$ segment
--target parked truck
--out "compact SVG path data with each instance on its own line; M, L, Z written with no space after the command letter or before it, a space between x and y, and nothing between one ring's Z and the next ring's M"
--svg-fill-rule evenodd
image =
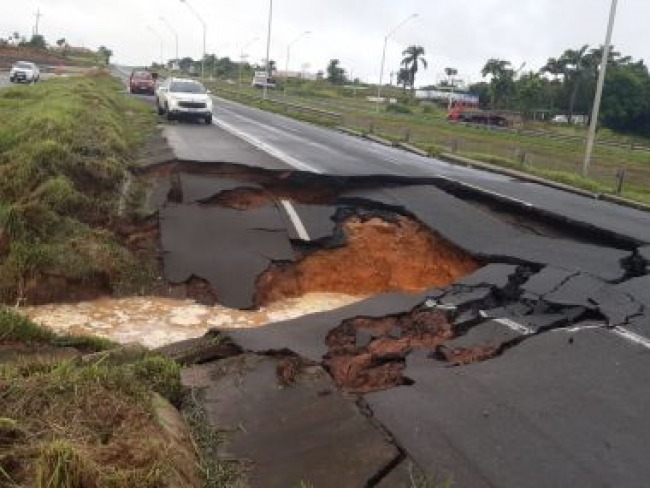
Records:
M503 127L507 127L512 126L521 122L521 114L514 112L495 110L489 111L480 109L478 103L466 101L456 101L452 103L448 113L448 120L452 122L463 122L467 123L491 125Z

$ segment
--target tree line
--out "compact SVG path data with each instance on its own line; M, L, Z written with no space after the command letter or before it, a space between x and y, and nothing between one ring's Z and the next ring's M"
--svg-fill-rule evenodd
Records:
M479 95L486 108L514 110L527 114L537 111L566 114L569 124L575 119L576 114L591 115L595 91L602 61L603 47L594 48L584 45L576 49L568 49L556 57L549 58L546 64L538 71L529 71L522 74L507 60L497 59L488 60L482 70L482 76L490 79L470 86L470 91ZM603 126L618 131L641 135L650 136L650 72L643 60L635 60L612 49L608 63L600 119Z

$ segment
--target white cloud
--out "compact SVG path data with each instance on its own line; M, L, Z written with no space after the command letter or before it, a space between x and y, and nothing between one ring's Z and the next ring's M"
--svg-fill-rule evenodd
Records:
M425 46L430 66L419 81L426 83L435 81L446 66L458 67L462 75L475 81L480 78L480 69L489 57L509 59L515 67L526 61L528 68L539 68L549 56L558 56L565 49L585 44L598 45L604 38L610 0L400 0L275 0L271 57L284 67L287 43L306 30L314 31L294 45L292 52L293 69L307 63L314 69L323 69L331 58L340 58L344 67L363 79L377 80L384 34L414 11L420 16L400 29L388 43L386 74L398 68L402 50L411 43ZM43 12L41 31L51 43L63 36L73 43L96 47L103 44L113 48L116 61L131 65L146 64L159 58L159 41L146 25L151 25L164 37L165 57L174 55L173 37L159 19L162 14L178 29L181 55L200 56L202 47L202 27L179 0L23 0L3 6L0 22L0 35L7 35L14 31L30 34L37 7ZM269 0L188 0L208 23L208 51L237 58L243 44L257 36L261 39L248 49L251 61L265 58L266 28ZM620 3L614 40L617 49L625 54L647 59L650 33L645 24L650 15L650 3L646 0L628 0Z

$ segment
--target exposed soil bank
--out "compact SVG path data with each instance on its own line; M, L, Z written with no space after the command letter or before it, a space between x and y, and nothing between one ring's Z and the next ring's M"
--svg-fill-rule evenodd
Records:
M434 287L444 287L481 267L477 261L453 245L433 233L421 224L406 217L399 216L394 223L377 218L366 220L356 217L347 220L342 227L347 242L344 247L313 252L295 264L283 264L274 266L258 280L257 304L264 305L284 298L300 296L312 292L329 292L353 295L369 295L392 291L415 293Z

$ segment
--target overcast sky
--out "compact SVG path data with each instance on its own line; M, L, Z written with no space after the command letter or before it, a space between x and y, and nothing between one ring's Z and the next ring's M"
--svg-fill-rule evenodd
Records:
M397 31L388 44L385 76L398 69L402 50L413 43L425 47L429 68L418 77L418 84L436 83L441 77L444 67L456 67L461 77L471 82L480 81L480 70L489 57L508 59L516 69L526 61L526 70L540 68L549 56L558 56L565 49L588 44L596 46L604 42L610 0L274 0L271 56L282 70L285 66L287 45L304 31L313 31L292 46L290 69L308 68L312 71L325 68L329 59L338 58L348 73L365 81L377 81L384 36L411 13L420 15ZM114 61L129 65L147 64L160 58L160 42L149 26L162 36L165 59L174 56L174 37L160 19L161 15L179 31L180 56L200 57L202 50L202 27L181 0L26 0L15 2L3 0L0 17L0 35L7 36L16 31L26 35L31 34L37 9L42 11L40 31L50 43L63 36L72 44L96 48L103 43L115 52ZM208 24L207 52L239 59L243 45L259 37L246 51L252 61L261 61L265 56L269 0L187 0ZM620 0L613 44L623 53L647 61L650 54L650 0Z

